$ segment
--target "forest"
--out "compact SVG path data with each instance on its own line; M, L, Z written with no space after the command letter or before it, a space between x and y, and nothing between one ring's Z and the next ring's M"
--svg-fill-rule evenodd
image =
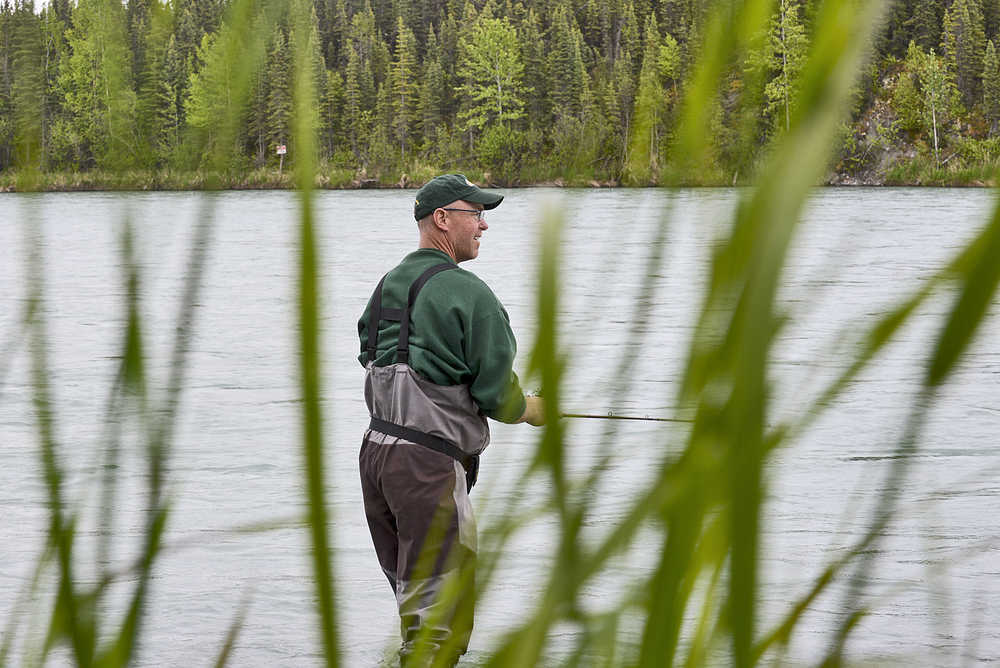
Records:
M695 166L679 155L674 130L705 34L709 0L313 0L310 36L319 186L338 187L418 184L440 171L463 171L487 183L584 185L749 184L777 138L788 130L796 113L800 74L810 52L820 0L776 0L764 4L772 13L768 30L725 65L725 76L703 113L710 126L712 147ZM292 134L292 56L297 39L284 0L254 2L254 34L264 32L268 44L232 67L226 55L250 37L232 34L228 0L52 0L40 8L31 0L3 0L0 10L0 188L26 168L50 177L49 187L117 185L148 188L197 187L209 154L227 153L224 183L233 186L281 186L297 156ZM1000 153L1000 65L996 51L1000 6L996 0L897 0L883 16L843 120L827 183L991 184ZM220 136L215 127L222 116L240 119L236 136ZM233 96L245 81L250 95Z

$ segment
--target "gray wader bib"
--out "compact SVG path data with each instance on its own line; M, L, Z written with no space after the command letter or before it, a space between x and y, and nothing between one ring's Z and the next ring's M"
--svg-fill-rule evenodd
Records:
M365 398L372 418L359 456L366 515L379 562L396 595L401 622L402 660L412 657L420 633L429 634L428 659L443 651L456 659L466 650L472 628L474 601L474 571L477 546L476 527L468 494L477 477L479 455L489 443L489 427L466 385L442 386L423 378L408 365L410 312L421 289L436 273L458 267L445 263L429 268L411 285L406 305L401 309L382 308L382 279L372 297L369 312ZM400 321L395 363L382 367L374 366L379 321ZM441 601L441 592L455 577L464 580L458 600Z

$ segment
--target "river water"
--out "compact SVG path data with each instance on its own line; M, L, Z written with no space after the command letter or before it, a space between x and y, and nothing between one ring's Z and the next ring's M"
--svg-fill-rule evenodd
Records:
M6 625L44 547L47 513L31 396L28 349L17 327L27 294L26 256L36 233L45 261L45 308L60 460L67 472L67 499L83 509L78 534L81 578L93 577L104 409L120 351L125 293L119 235L125 218L133 220L142 279L144 324L153 396L162 394L195 221L211 209L215 221L169 474L172 505L166 541L171 547L157 563L139 665L204 665L213 661L243 600L250 600L232 666L311 666L320 663L305 531L295 525L237 534L231 528L293 518L303 509L294 299L298 199L289 192L241 192L207 196L193 193L4 195L0 201L0 436L0 614ZM492 286L506 306L521 344L516 369L523 373L534 334L538 223L546 206L564 213L561 327L570 356L565 411L656 416L671 410L704 289L707 258L742 192L728 189L677 191L520 189L490 215L479 258L465 265ZM900 515L886 532L872 575L873 609L852 637L850 656L900 657L903 664L958 665L1000 662L1000 316L997 303L957 373L929 412L921 444L902 486ZM995 204L989 191L930 189L828 189L815 191L794 244L779 303L792 318L774 349L773 419L798 416L830 378L847 366L857 335L930 276L971 237ZM356 454L366 421L355 322L378 278L416 245L411 191L318 192L315 199L322 268L322 340L326 458L340 630L347 666L377 666L397 642L394 600L377 566L361 507ZM838 554L863 534L913 401L931 341L951 303L947 291L920 310L914 322L803 437L776 455L769 466L759 629L769 628ZM501 560L501 577L484 593L467 665L475 665L534 602L555 548L551 520L542 519L518 533ZM629 423L622 432L629 451L614 460L587 531L596 538L620 516L651 469L680 439L653 423ZM512 497L538 433L525 425L496 425L473 501L482 527L532 500ZM135 554L143 520L145 473L135 439L125 439L111 561L122 566ZM791 663L814 662L827 650L843 596L837 588L808 611L788 650ZM649 571L660 539L651 533L588 591L585 603L597 609L620 598L631 577ZM655 232L669 210L666 256L652 272L651 320L641 333L631 320ZM598 456L601 420L571 421L572 470L582 471ZM45 606L23 608L16 657L42 644ZM638 356L628 389L614 390L615 369L625 352ZM572 643L572 627L558 627L553 656ZM128 594L127 583L112 590L112 609ZM49 663L66 662L60 649Z

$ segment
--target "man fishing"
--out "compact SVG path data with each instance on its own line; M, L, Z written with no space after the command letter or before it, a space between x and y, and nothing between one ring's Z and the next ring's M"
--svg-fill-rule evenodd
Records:
M428 648L421 663L451 666L467 649L473 623L476 528L468 493L476 479L480 454L489 443L488 417L506 423L526 422L540 427L545 421L543 400L524 396L512 367L517 347L506 310L486 283L457 264L477 257L483 232L488 229L484 212L499 206L504 196L479 189L460 174L447 174L432 179L418 191L413 211L419 230L419 246L381 279L358 324L361 347L359 361L366 368L365 397L372 418L360 451L359 462L366 516L379 561L396 596L401 624L401 665L414 665L420 646ZM445 589L461 591L458 596L440 596Z

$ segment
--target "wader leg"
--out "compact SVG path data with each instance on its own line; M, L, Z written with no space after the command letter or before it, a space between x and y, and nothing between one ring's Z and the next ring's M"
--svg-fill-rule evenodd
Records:
M394 594L397 588L398 538L396 523L387 501L381 492L378 480L379 463L376 459L382 446L365 440L362 445L359 457L359 466L366 517L378 560Z
M386 445L365 441L360 457L362 485L368 522L383 571L395 575L402 641L401 664L408 667L452 666L467 649L474 621L475 591L475 529L462 468L452 458L419 445L404 443Z

